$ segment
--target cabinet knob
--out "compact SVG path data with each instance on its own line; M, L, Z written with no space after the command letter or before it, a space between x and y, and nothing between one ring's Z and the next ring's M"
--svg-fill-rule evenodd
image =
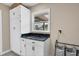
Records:
M32 50L35 51L35 47L33 46L32 45Z
M31 42L34 44L36 42Z
M15 13L12 14L15 15Z
M15 27L12 28L15 30Z
M24 41L23 39L22 41Z

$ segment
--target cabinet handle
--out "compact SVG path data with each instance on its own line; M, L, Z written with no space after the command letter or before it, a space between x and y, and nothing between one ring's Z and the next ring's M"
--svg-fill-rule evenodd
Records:
M32 50L35 51L35 47L33 45Z
M23 39L22 41L24 41Z
M34 44L36 42L31 42Z

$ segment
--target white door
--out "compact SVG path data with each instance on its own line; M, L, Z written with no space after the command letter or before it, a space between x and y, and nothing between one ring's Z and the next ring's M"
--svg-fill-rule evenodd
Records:
M35 48L35 56L44 56L44 47L42 46L36 45Z
M26 39L21 38L21 43L20 44L21 48L20 46L21 51L20 52L21 56L25 56L26 54Z
M34 48L32 44L33 41L29 39L26 39L26 55L29 56L33 56L34 54Z
M35 46L35 56L44 56L44 42L36 41Z
M20 23L19 10L14 9L14 11L13 9L10 13L10 26L11 30L10 28L11 32L11 51L12 49L15 53L20 54Z
M30 14L30 10L24 7L21 9L21 32L22 34L29 33L30 33L30 25L31 27L30 22L30 16L31 18Z
M2 14L0 9L0 55L2 51Z

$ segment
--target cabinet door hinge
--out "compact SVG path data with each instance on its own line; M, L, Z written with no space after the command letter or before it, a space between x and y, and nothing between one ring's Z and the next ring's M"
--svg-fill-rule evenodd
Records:
M24 44L24 47L26 47L26 44Z
M21 24L21 19L20 22Z

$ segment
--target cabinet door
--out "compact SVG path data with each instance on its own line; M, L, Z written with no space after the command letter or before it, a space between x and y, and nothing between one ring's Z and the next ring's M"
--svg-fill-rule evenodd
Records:
M31 18L30 14L30 10L24 7L22 7L21 10L21 32L22 34L26 33L30 33L30 25L31 27L30 22L30 18Z
M26 55L29 56L34 56L34 50L35 52L34 48L33 43L32 45L33 41L29 39L27 39L26 42Z
M20 46L21 51L20 52L22 56L25 56L26 54L26 41L24 40L27 40L22 38L21 41L20 45L21 47Z
M12 49L15 53L20 54L20 19L19 15L20 11L16 9L14 9L10 11L10 26L11 38L11 51Z
M35 56L44 56L44 42L37 41L35 44Z
M44 43L42 42L31 40L28 39L26 42L26 50L27 56L44 56Z

